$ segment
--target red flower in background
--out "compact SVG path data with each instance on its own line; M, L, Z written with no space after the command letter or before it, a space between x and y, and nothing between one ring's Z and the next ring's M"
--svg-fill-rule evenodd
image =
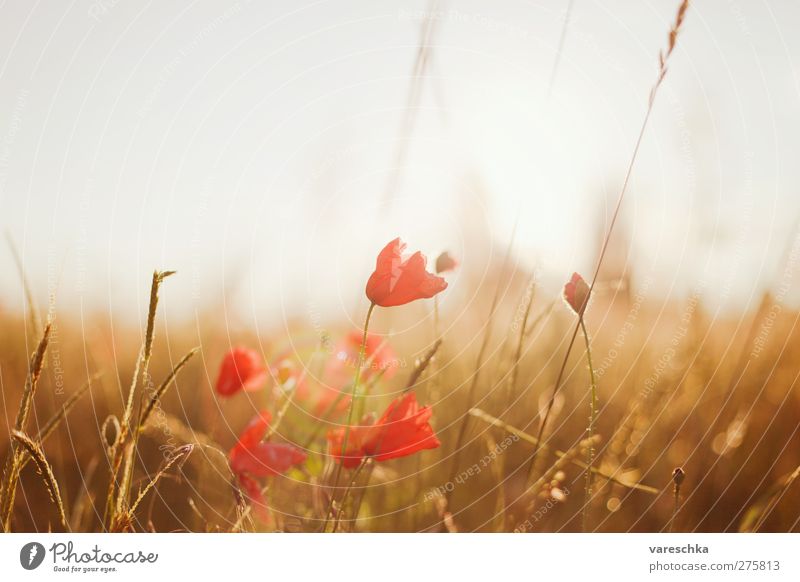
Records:
M457 260L451 255L447 251L443 251L437 258L435 264L435 270L437 274L453 271L457 268L459 264Z
M376 268L368 280L365 293L372 303L384 307L404 305L419 299L430 298L447 288L447 283L444 279L426 271L426 259L419 251L403 261L402 254L406 246L398 237L387 244L379 254L376 263Z
M260 389L263 385L267 378L267 370L262 361L260 356L256 351L242 347L234 347L226 354L221 364L215 390L220 396L229 397L243 390L251 391Z
M332 356L326 364L324 372L324 382L321 388L320 396L315 407L316 416L322 416L333 404L337 398L341 397L334 410L337 415L347 410L350 400L350 396L344 393L346 388L353 379L355 369L358 364L363 334L360 330L353 330L344 337L335 347ZM388 342L378 334L368 334L365 349L365 363L362 371L361 378L367 381L382 371L384 378L389 379L395 374L398 360L394 351Z
M441 445L429 422L432 416L432 409L428 406L420 408L414 393L409 393L394 400L379 419L372 426L350 426L346 450L342 451L346 427L330 431L328 435L329 448L334 458L348 468L356 467L365 457L373 457L377 462L407 456L423 450L436 448Z
M341 341L335 346L333 356L328 362L325 369L325 377L331 385L341 386L352 380L353 373L358 363L363 334L360 330L353 330ZM396 371L397 359L394 350L382 336L368 333L365 346L365 362L361 378L367 380L380 371L384 371L384 375L387 379L392 377Z
M272 517L268 509L267 501L262 489L261 484L256 480L243 473L236 476L241 487L250 501L256 514L260 520L268 524L272 524Z
M305 462L307 456L304 452L290 444L262 442L269 430L271 415L268 410L263 410L247 424L236 443L229 452L229 465L237 480L252 504L256 514L264 523L271 524L272 520L262 488L262 484L255 478L273 476L283 473L293 466Z
M588 285L582 277L577 273L574 272L569 282L564 285L563 294L564 299L577 315L582 316L586 308L589 299L590 289Z
M266 477L278 475L283 473L293 466L305 462L307 455L300 449L290 444L262 442L268 431L271 420L271 415L268 411L264 410L250 422L241 434L237 442L229 453L229 461L232 472L238 476L245 475L251 477Z

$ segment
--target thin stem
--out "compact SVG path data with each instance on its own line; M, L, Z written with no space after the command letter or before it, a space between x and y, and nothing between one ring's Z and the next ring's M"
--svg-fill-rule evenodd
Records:
M433 299L434 301L434 308L433 312L434 318L434 341L440 340L441 336L440 327L439 304L439 298L437 294Z
M648 101L648 105L627 170L601 250L593 275L587 296L587 302L593 291L608 248L611 236L618 218L623 200L626 193L633 169L653 107L657 90L660 86L663 79L662 73L654 86ZM576 324L570 340L558 375L551 394L544 417L541 421L537 438L540 444L552 410L556 396L560 388L567 362L575 342L581 323L580 319ZM535 466L535 460L539 452L538 444L530 462L531 468Z
M674 486L674 490L673 493L674 497L673 512L670 520L669 529L669 533L673 533L675 520L676 520L679 510L680 486L677 482Z
M487 423L497 427L511 434L516 436L522 441L530 444L534 446L537 444L535 437L493 416L478 408L474 408L469 411L471 415ZM622 479L616 476L614 472L610 472L594 467L591 472L602 478L628 489L645 492L651 495L658 495L661 490L640 483ZM563 458L567 453L557 449L552 449L546 443L541 446L545 450L550 450L557 458ZM570 462L576 466L585 469L587 468L584 462L576 458L570 459Z
M473 407L475 393L483 364L484 356L491 340L493 320L499 306L502 285L502 281L499 277L492 300L488 316L484 328L484 334L476 360L475 369L468 391L467 400L467 410ZM459 424L448 481L452 481L456 476L463 448L467 448L464 444L469 422L469 414L465 414ZM519 222L519 213L513 227L501 268L501 273L505 273L513 247ZM453 488L445 492L445 502L449 508L450 504ZM510 285L510 280L505 289Z
M325 426L329 422L335 411L338 405L345 396L345 392L341 391L332 402L318 418L311 433L300 447L305 450L309 449ZM376 384L382 378L386 371L386 368L380 370L369 382L367 387Z
M365 457L361 462L354 472L350 483L342 496L339 509L336 513L333 524L332 531L334 533L336 532L341 521L342 516L347 499L355 485L357 480L365 466L369 460L369 457ZM354 515L354 519L358 516Z
M411 82L409 86L403 115L399 129L393 163L393 168L388 178L382 201L382 207L389 211L400 183L408 154L409 148L420 109L423 85L426 78L426 70L431 64L435 33L438 23L436 18L429 17L424 19L421 25L420 39L412 72ZM427 13L433 15L438 13L439 0L431 0Z
M591 391L589 424L587 430L589 442L587 453L587 463L586 480L585 499L582 518L582 527L584 533L588 528L589 511L592 495L592 471L595 458L595 451L593 438L595 429L597 410L597 386L595 373L593 368L589 336L582 316L579 316L579 322L584 337L588 364L590 375L590 387Z
M356 401L358 397L358 388L360 380L362 367L364 363L365 357L369 323L376 304L371 302L365 320L362 341L359 353L358 363L351 391L351 398L342 446L340 453L341 458L336 470L330 504L326 516L325 526L323 528L323 532L327 525L327 522L331 517L342 471L353 419L353 413L356 407Z
M367 491L368 486L375 468L375 463L374 458L370 457L366 459L367 475L365 479L364 484L360 489L358 496L355 500L353 506L353 511L354 519L358 517L362 503Z
M548 85L548 92L547 96L549 101L552 94L553 89L562 54L574 1L575 0L569 0L565 13L558 45Z
M526 302L523 317L519 329L518 340L511 370L510 390L507 394L511 395L516 394L519 371L519 365L522 358L522 353L527 331L528 320L534 301L535 281L533 276L526 289Z
M434 346L437 350L442 341L439 306L439 298L437 294L433 299L434 304L433 313L433 324ZM427 391L427 395L435 401L438 401L439 393L438 361L432 361L432 377L430 385ZM406 388L409 389L410 385Z
M593 291L623 202L643 138L655 101L658 91L667 73L667 67L668 61L676 45L678 36L689 5L689 0L683 0L679 7L675 21L669 32L668 39L668 46L666 52L659 52L659 69L657 78L650 91L647 108L614 210L608 229L606 233L587 296L587 302ZM566 364L575 341L580 325L580 320L576 325L567 349L562 366L552 392L545 415L540 424L538 439L540 444L558 391ZM531 467L535 467L535 460L540 448L538 444L531 459Z

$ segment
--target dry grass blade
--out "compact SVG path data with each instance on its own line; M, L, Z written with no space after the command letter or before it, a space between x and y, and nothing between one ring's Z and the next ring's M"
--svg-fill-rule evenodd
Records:
M154 392L147 406L144 410L140 417L139 430L146 424L152 412L166 391L177 376L180 371L199 350L201 348L197 347L189 351L173 368L169 374Z
M94 456L83 474L81 479L82 483L79 493L71 505L70 526L72 531L87 531L83 524L94 515L94 502L95 496L88 486L92 482L99 464L99 456Z
M560 63L572 11L574 0L569 0L566 8L562 27L554 61L548 84L548 99L551 97Z
M139 494L129 511L132 516L135 512L148 493L155 487L160 479L178 462L182 462L191 454L194 449L194 444L187 444L178 448L159 471L148 483L145 487Z
M742 521L739 527L739 532L758 532L763 526L766 521L785 494L792 485L800 476L800 465L791 473L786 475L773 485L763 497L759 501L749 508Z
M235 498L238 517L236 521L230 529L231 532L239 532L244 531L244 524L247 523L250 527L251 531L255 528L255 524L251 515L252 511L252 505L238 485L236 478L233 478L231 482ZM261 494L265 496L269 492L270 484L261 489Z
M158 303L160 286L164 279L174 274L176 271L154 271L152 278L145 341L136 365L128 394L118 437L112 447L112 459L104 522L108 525L115 521L115 515L124 512L128 500L133 469L134 452L139 431L131 426L136 400L137 387L142 377L147 381L148 371L155 331L155 320ZM140 401L144 388L140 390ZM133 433L134 439L130 438Z
M25 429L35 393L44 363L44 357L48 346L51 329L51 325L49 323L45 328L39 344L31 359L27 378L15 425L15 430L22 431Z
M15 429L12 433L12 437L19 446L24 449L36 465L37 469L43 480L52 500L57 508L62 527L69 532L69 527L66 516L58 485L50 465L46 459L41 448L26 435Z
M576 462L585 451L599 443L601 439L599 435L595 434L582 440L565 452L558 452L556 462L542 474L542 476L528 489L534 490L538 487L549 482L557 472L565 468L570 463L577 464Z
M408 379L404 392L409 391L414 388L436 354L442 343L442 338L436 340L432 347L415 363L414 369Z
M474 408L469 411L471 415L487 423L502 429L509 433L518 437L522 440L536 446L539 442L535 437L477 408ZM659 489L638 483L632 482L621 479L593 466L592 473L607 480L618 484L624 487L656 495L660 493ZM569 462L583 469L587 469L589 465L577 458L572 458ZM554 449L553 454L560 458L565 457L567 453L558 449ZM549 450L549 446L543 443L540 449Z
M401 122L393 164L393 171L389 174L381 205L388 210L393 202L400 183L401 176L405 166L412 135L420 107L419 107L426 70L431 63L435 34L438 24L437 19L432 17L438 10L439 0L431 0L427 13L432 16L424 18L421 24L420 39L412 72L412 78L408 90L404 112Z
M688 0L683 0L679 7L675 22L670 30L667 51L659 53L659 68L657 80L651 89L644 118L640 128L621 188L608 226L594 271L586 301L590 298L594 289L607 252L612 234L616 225L642 141L652 112L658 90L667 72L667 62L676 45L677 37L684 20L689 4ZM579 318L571 335L561 367L556 379L545 413L540 423L537 437L537 441L541 441L555 401L556 396L560 388L569 357L580 329L582 318ZM540 447L537 445L529 462L532 469L535 465L535 461Z
M28 374L14 427L15 431L24 432L26 427L33 400L44 363L44 358L48 347L51 328L49 323L45 328L37 349L31 357ZM16 441L12 439L12 445L4 466L2 482L0 480L0 517L2 521L4 531L9 531L11 515L14 502L17 481L19 476L21 458L17 450Z
M70 396L59 411L52 416L38 432L36 438L36 442L43 443L51 435L81 398L84 395L90 390L92 381L97 379L102 376L102 373L97 373L90 377L75 393ZM20 466L20 470L26 466L30 459L27 455L21 461Z
M176 439L185 443L191 443L221 451L222 451L222 446L210 436L203 432L197 429L191 428L176 416L166 413L160 418L159 427L154 423L150 423L144 427L144 432L152 438L160 438L163 440Z
M528 492L536 493L537 489L543 488L542 492L546 495L552 495L550 488L550 483L552 479L557 479L556 474L566 468L569 463L574 463L581 456L585 455L587 451L597 445L600 441L600 436L595 434L582 440L562 454L549 468L542 473L541 477L528 488ZM530 511L534 511L537 497L533 497L528 509Z
M534 302L535 292L535 281L533 276L526 287L525 295L523 300L524 308L522 320L519 324L519 332L517 344L511 367L510 394L516 394L519 370L519 364L522 358L522 353L527 332L528 319Z
M74 393L68 398L59 411L52 416L39 431L36 440L43 443L55 430L66 417L79 400L91 389L91 383L96 380L102 377L102 372L93 375Z
M34 300L32 289L25 273L25 269L17 248L10 233L6 232L6 238L10 249L22 283L25 296L31 316L30 323L32 327L33 333L42 328L41 319Z
M484 328L483 338L477 355L474 373L467 394L467 406L472 408L481 371L483 367L485 354L491 340L493 321L499 307L502 285L500 277L496 285L489 312ZM464 415L459 425L452 458L449 482L456 476L468 427L469 415ZM519 220L519 214L513 227L505 253L500 272L505 272L509 263L516 236ZM452 491L446 491L445 498L448 508L450 507ZM510 280L506 288L510 285Z

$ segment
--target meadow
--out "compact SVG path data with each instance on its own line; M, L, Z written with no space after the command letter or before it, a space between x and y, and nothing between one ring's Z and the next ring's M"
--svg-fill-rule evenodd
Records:
M90 325L59 316L50 324L48 345L37 351L32 319L3 314L2 370L5 436L12 431L20 402L31 392L29 417L22 426L33 443L4 440L3 451L16 451L21 467L6 527L13 531L332 531L798 531L798 468L797 314L766 293L758 311L731 318L713 313L697 293L684 303L652 309L645 283L626 290L620 284L596 291L585 311L598 400L592 445L586 442L592 378L583 348L571 353L539 448L537 439L576 315L564 297L546 297L530 274L498 263L493 281L471 298L467 318L423 303L375 309L355 407L351 444L392 403L414 395L421 406L411 412L415 425L428 424L435 435L416 433L385 459L379 449L360 454L331 446L330 434L349 425L347 400L357 368L361 330L332 327L317 331L297 323L288 349L283 330L258 338L247 332L207 327L202 337L159 320L156 308L142 316L142 329L123 329L98 316ZM247 429L264 409L271 420L256 440L273 448L236 457ZM383 335L397 319L421 317L425 324L398 336ZM249 364L240 359L231 377L220 368L233 347L220 338L228 336ZM593 473L588 497L586 467L591 449ZM133 429L143 410L151 410L138 432ZM135 387L130 415L125 413L132 382ZM154 289L170 282L154 274ZM24 464L33 450L42 458Z
M800 418L798 312L788 299L800 251L800 240L793 231L776 279L753 308L720 310L708 289L724 283L706 280L685 297L664 297L653 277L626 260L625 240L615 228L648 123L690 4L681 1L661 51L646 110L611 217L597 243L595 269L573 275L555 288L513 259L515 233L493 233L491 245L504 250L481 261L415 245L388 232L384 248L367 249L353 261L374 266L356 308L356 324L302 313L257 330L226 320L227 306L210 302L194 321L174 321L158 307L162 291L184 273L154 271L150 288L141 289L137 326L105 313L59 309L51 296L45 310L12 243L25 300L14 306L0 305L0 393L2 397L0 520L4 531L219 532L789 532L800 531Z

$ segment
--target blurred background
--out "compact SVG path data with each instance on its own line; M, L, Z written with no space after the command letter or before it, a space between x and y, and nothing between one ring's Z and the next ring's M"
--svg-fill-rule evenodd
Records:
M4 3L0 34L0 186L3 229L15 240L29 279L43 300L52 291L61 305L123 316L141 312L142 292L154 267L176 269L185 276L165 291L165 306L177 317L190 317L202 305L227 298L229 315L252 323L315 311L335 319L351 315L376 251L398 234L431 256L447 248L480 273L503 251L518 220L514 260L557 286L574 270L590 271L631 153L675 7L670 2L588 1L567 1L333 2L164 2L143 4L111 0L58 4ZM777 275L780 254L800 214L798 71L800 6L789 0L762 2L711 0L694 4L644 140L618 232L629 261L657 282L652 291L663 299L682 297L702 283L713 302L742 308ZM3 304L20 306L21 288L8 252L0 256Z

